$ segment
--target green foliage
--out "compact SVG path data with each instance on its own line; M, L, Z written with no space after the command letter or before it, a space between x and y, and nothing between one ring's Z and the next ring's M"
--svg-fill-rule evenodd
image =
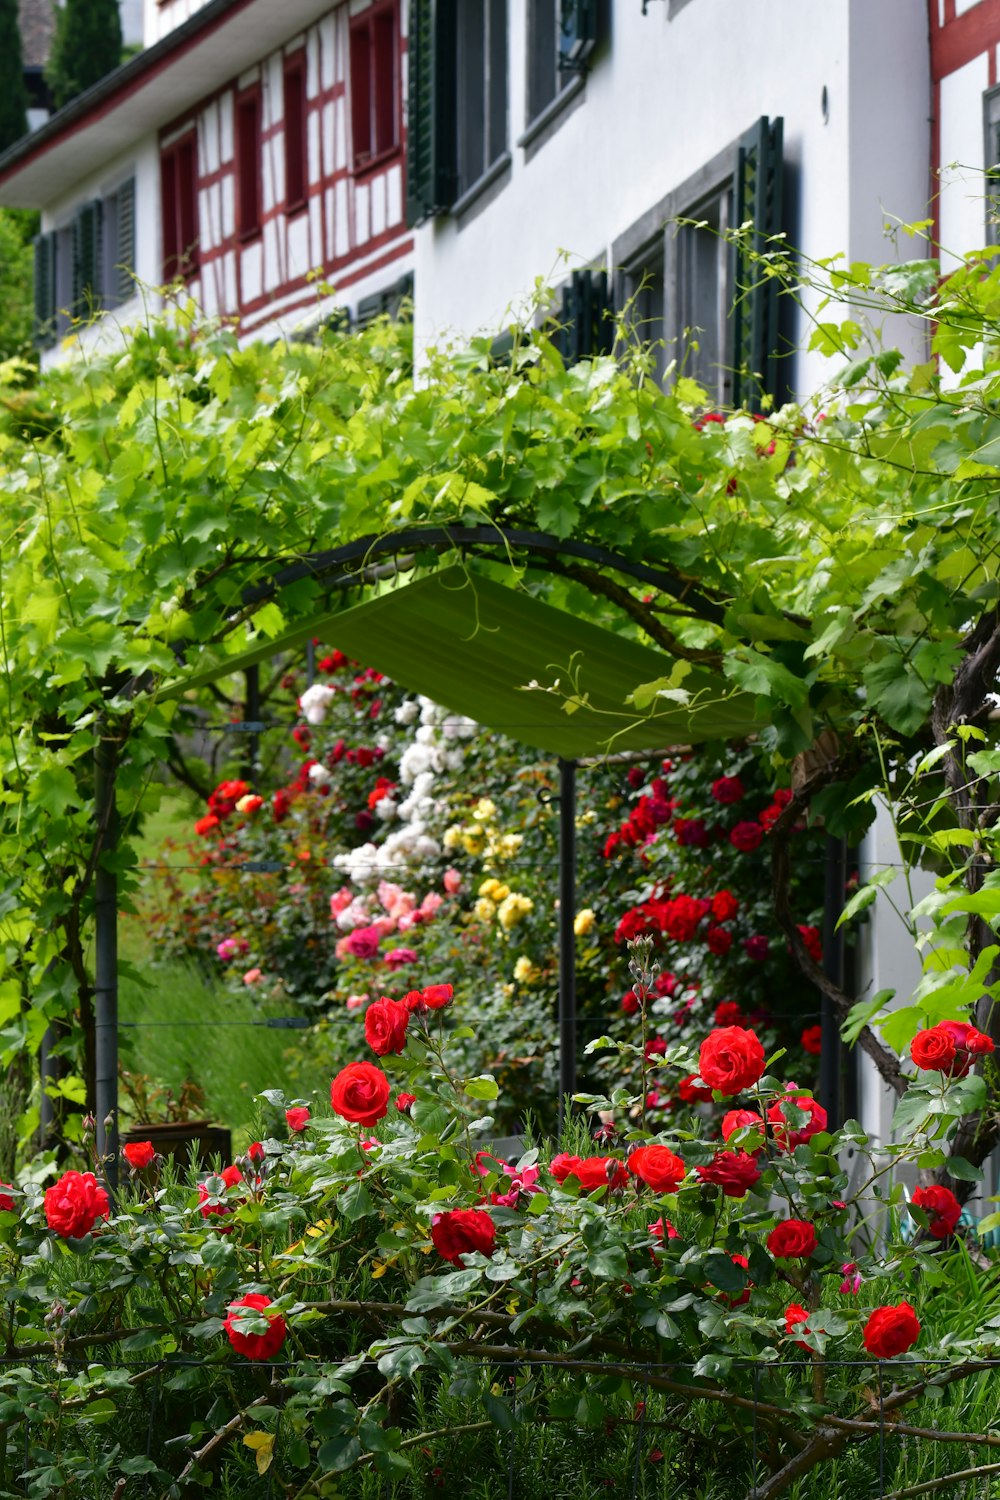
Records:
M67 0L57 11L56 30L46 71L57 109L61 107L103 78L120 64L122 52L120 13L117 0Z
M35 357L33 346L33 260L32 237L37 230L38 216L32 212L0 208L0 360L18 359L33 362Z
M0 151L4 151L27 133L27 95L24 83L21 41L19 27L17 0L0 0ZM4 248L0 245L0 262L4 259Z

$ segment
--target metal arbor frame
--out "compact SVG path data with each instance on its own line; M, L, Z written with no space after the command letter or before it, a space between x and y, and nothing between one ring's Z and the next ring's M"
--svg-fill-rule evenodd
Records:
M652 587L680 602L695 617L721 625L724 610L677 574L592 544L504 526L480 525L425 528L411 527L384 536L368 535L333 549L281 562L271 578L244 587L242 619L304 578L320 580L329 594L380 582L390 575L414 569L419 554L470 553L509 564L518 552L549 572L559 558L579 559ZM109 862L98 861L95 912L96 939L95 1020L97 1066L95 1108L98 1153L108 1160L113 1186L118 1154L118 1063L117 880ZM576 1078L576 986L574 929L576 868L576 762L555 750L559 766L560 865L559 878L559 999L560 1101L575 1090ZM96 812L103 854L114 854L118 836L115 797L116 757L108 740L101 740L97 757ZM197 671L159 690L159 697L177 697L187 688L242 669L253 674L260 659L283 648L276 642L220 662L206 673ZM296 627L292 637L303 642L312 636L321 617L315 615ZM595 736L593 754L604 753L607 745ZM602 631L611 643L627 644L611 631ZM672 659L658 651L666 671ZM456 682L454 691L460 701L463 684ZM541 728L533 743L545 745ZM825 1028L833 1026L832 1011Z

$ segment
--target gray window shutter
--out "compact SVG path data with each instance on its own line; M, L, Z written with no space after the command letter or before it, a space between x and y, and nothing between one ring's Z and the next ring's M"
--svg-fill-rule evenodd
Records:
M118 304L125 302L133 295L135 288L133 276L135 267L135 179L130 179L118 189L116 196L116 232L115 265L110 269L111 289Z
M565 362L568 366L580 360L611 354L614 342L613 304L606 271L578 270L573 272L570 283L563 288L561 321L563 325L560 341Z
M457 168L456 113L456 0L410 0L408 44L407 198L407 222L412 227L449 208L456 195Z
M736 247L733 270L733 404L759 411L763 394L779 399L780 379L778 356L778 284L753 257L768 252L768 238L783 231L783 118L771 120L763 116L744 138L739 150L735 190L735 228L751 221L752 231L747 247Z
M50 348L56 341L56 237L53 232L38 235L34 242L34 282L35 342L39 348Z
M582 71L597 42L597 0L558 0L559 10L559 51L558 66L561 71Z
M87 318L102 305L102 205L98 199L82 205L73 223L73 291L72 308L74 317Z

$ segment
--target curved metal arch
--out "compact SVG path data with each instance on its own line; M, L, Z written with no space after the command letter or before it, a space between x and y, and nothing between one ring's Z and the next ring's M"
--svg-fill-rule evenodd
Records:
M674 573L630 560L619 554L593 544L515 528L482 525L423 528L413 527L386 534L370 534L331 550L305 556L281 570L268 582L247 586L241 594L245 605L256 605L275 597L283 587L308 577L320 578L350 564L401 552L425 550L445 551L457 548L508 545L512 548L543 554L559 554L592 562L654 587L683 603L698 617L720 626L724 620L724 609ZM347 586L357 581L357 573L349 573L335 580L336 586Z

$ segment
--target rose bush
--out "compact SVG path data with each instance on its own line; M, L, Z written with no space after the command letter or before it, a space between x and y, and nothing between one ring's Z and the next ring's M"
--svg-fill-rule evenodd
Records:
M241 1159L200 1182L134 1180L112 1206L94 1174L70 1171L44 1191L29 1177L11 1198L0 1227L0 1262L10 1314L0 1459L15 1460L38 1498L110 1493L133 1473L150 1475L156 1496L173 1496L221 1461L231 1493L255 1496L254 1473L269 1471L282 1492L361 1494L369 1469L386 1481L450 1472L455 1431L546 1432L568 1417L653 1462L673 1462L677 1411L710 1412L714 1445L699 1461L736 1498L751 1493L750 1438L754 1421L768 1431L771 1497L808 1475L876 1443L880 1398L895 1425L923 1398L926 1359L940 1390L1000 1342L1000 1304L988 1266L977 1283L976 1318L959 1326L963 1296L957 1287L949 1313L949 1256L962 1256L963 1276L980 1276L962 1248L954 1195L923 1188L912 1196L916 1233L893 1234L904 1190L886 1177L886 1149L899 1166L951 1138L968 1109L968 1079L939 1072L904 1141L875 1153L856 1124L824 1130L809 1092L760 1065L753 1028L738 1028L740 1083L725 1064L715 1102L730 1106L722 1129L712 1110L665 1128L638 1124L639 1099L625 1088L591 1101L592 1126L573 1120L558 1152L536 1143L510 1161L487 1147L499 1087L490 1075L463 1072L462 999L439 990L406 1012L401 1051L382 1050L383 1032L332 1080L330 1112L271 1093L261 1102L271 1126ZM657 1064L676 1083L735 1043L709 1035L671 1042ZM634 1403L674 1412L644 1451ZM161 1380L157 1423L138 1423L136 1403L150 1398L147 1367ZM863 1361L900 1360L882 1384ZM749 1362L758 1405L747 1401Z

